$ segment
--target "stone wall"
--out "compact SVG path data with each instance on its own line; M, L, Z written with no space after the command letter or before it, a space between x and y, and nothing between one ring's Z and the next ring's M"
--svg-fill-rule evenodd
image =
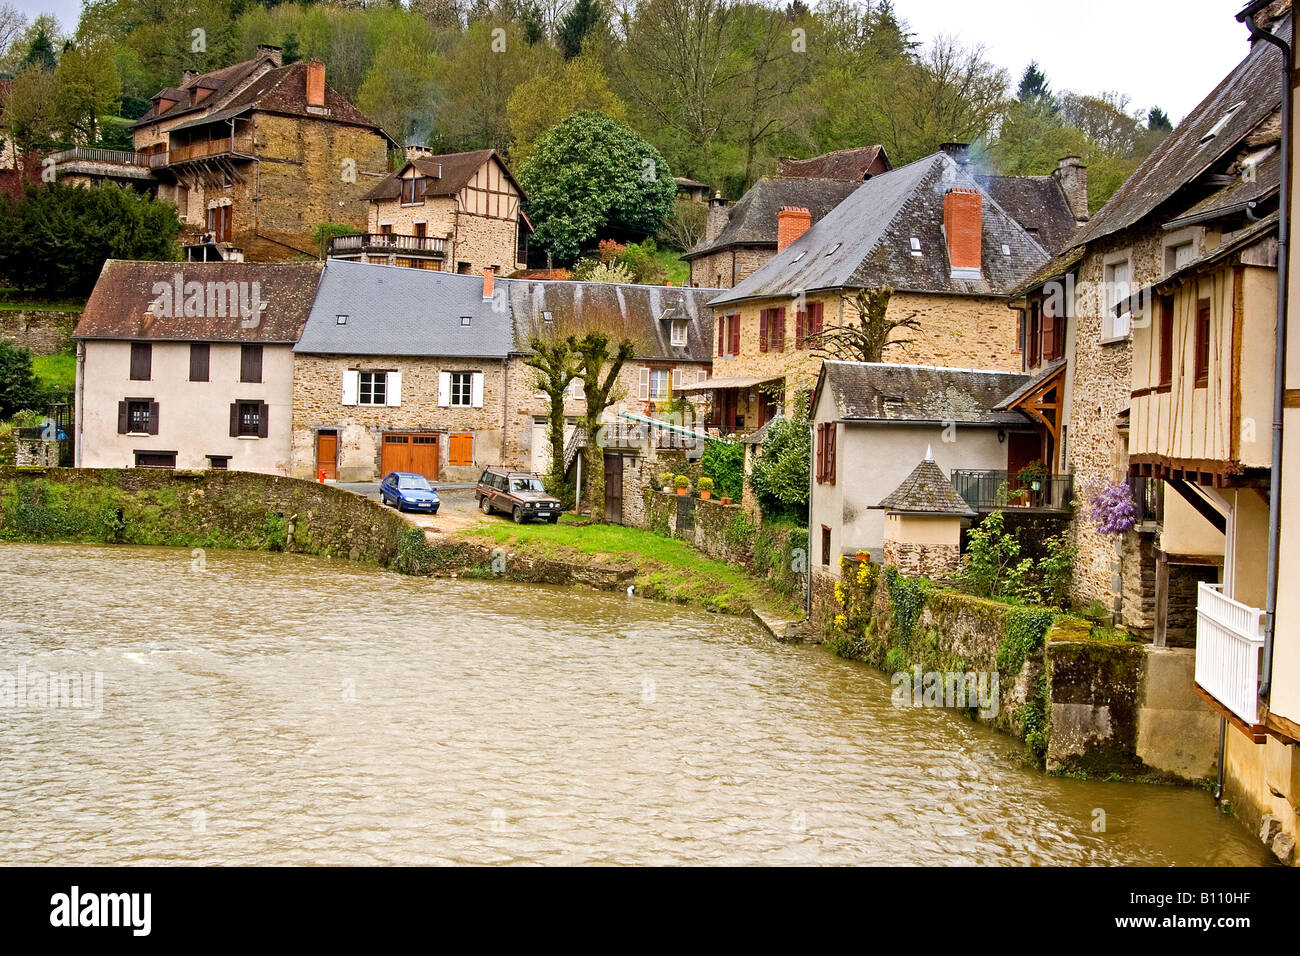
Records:
M328 486L276 476L242 472L176 472L158 469L34 469L0 468L0 540L72 541L195 548L231 548L292 551L389 565L396 554L401 533L412 527L397 514L368 499Z
M0 338L7 339L17 346L26 349L34 355L50 355L73 351L73 330L81 315L80 311L46 310L34 310L0 310Z
M925 577L935 580L947 580L961 567L960 546L930 543L925 544L897 541L887 537L884 542L882 564L895 567L904 574L913 577Z
M71 442L67 440L63 441L16 436L14 440L14 465L21 467L58 467L65 456L71 457Z
M724 249L690 260L690 282L692 286L707 288L731 288L759 269L775 255L776 249L774 245L761 247L743 246Z
M339 481L368 481L380 476L383 432L390 431L427 432L440 435L438 479L452 481L476 480L483 467L502 463L502 423L506 410L505 363L501 360L393 357L367 357L362 361L350 356L296 354L294 358L292 475L305 479L315 475L316 433L323 428L339 431ZM358 367L402 372L401 402L399 406L346 406L341 403L343 371ZM476 371L484 373L483 404L481 408L445 407L438 406L438 378L441 371ZM474 436L473 463L467 466L449 466L447 434L468 432Z

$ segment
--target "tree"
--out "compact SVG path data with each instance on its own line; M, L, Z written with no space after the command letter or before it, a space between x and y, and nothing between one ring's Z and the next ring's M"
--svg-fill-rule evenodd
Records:
M93 142L99 137L100 117L116 115L122 92L121 82L110 45L102 41L95 43L76 43L66 48L54 72L56 85L54 107L55 115L66 137L75 142Z
M0 59L7 60L11 49L18 38L27 26L26 16L14 7L11 3L6 2L0 5Z
M551 464L548 476L553 487L564 481L565 407L565 393L578 372L577 357L568 341L535 335L528 340L531 354L524 358L524 364L537 370L537 387L547 395L549 401L548 432L551 449Z
M66 298L88 295L107 259L177 260L179 251L174 241L180 230L174 205L113 185L91 188L54 183L43 187L27 186L22 198L16 202L4 197L0 204L0 276L22 289L34 289L44 294Z
M1147 129L1152 132L1168 133L1172 131L1173 126L1168 116L1162 109L1158 107L1152 107L1147 116Z
M38 21L36 34L33 38L22 60L19 65L20 69L36 68L46 72L51 72L57 67L57 59L55 54L52 33L44 22Z
M1031 61L1022 74L1017 93L1017 100L1022 103L1039 102L1051 105L1054 101L1046 76L1042 71L1036 61Z
M684 251L692 248L704 238L707 222L707 208L705 204L679 198L675 202L673 212L665 222L659 233L659 238L673 248Z
M811 440L807 411L804 403L796 402L792 414L774 419L769 423L760 454L754 463L750 477L750 484L766 515L775 517L804 518L809 499Z
M585 500L589 505L594 520L605 521L604 482L604 454L600 436L601 423L605 410L618 399L615 389L621 368L635 354L635 345L630 339L623 339L617 342L603 331L591 331L580 337L571 337L566 341L575 358L578 375L582 378L585 403L584 424L586 439L583 451L585 470ZM579 488L578 493L582 502L584 489Z
M14 345L6 339L0 338L0 420L7 420L19 411L40 408L44 403L44 393L34 374L30 351Z
M915 312L903 317L892 318L888 317L888 307L894 290L887 286L859 290L853 298L844 297L849 309L857 314L857 322L839 326L831 326L808 338L810 346L840 360L862 362L881 362L888 347L908 344L912 340L891 337L899 329L917 330L920 326Z
M56 107L57 85L54 73L44 71L36 67L28 67L20 72L14 80L4 102L3 117L8 127L7 136L22 157L34 150L44 150L51 144L59 125Z
M282 46L281 55L282 64L287 65L296 62L302 58L301 47L297 36L294 32L290 32L285 35Z
M570 116L540 138L527 161L519 169L519 178L529 196L529 211L536 224L535 241L562 262L574 260L584 244L590 243L603 228L650 235L659 229L673 207L676 190L669 167L659 152L625 125L601 113L586 111Z
M553 68L530 77L515 87L507 102L506 114L512 139L510 155L513 164L519 166L527 159L536 140L571 115L584 110L594 110L621 121L627 121L626 105L612 92L600 64L589 56L580 57L556 64Z
M557 39L560 50L566 60L571 60L580 55L584 40L591 31L604 21L605 13L601 0L576 0L560 21L557 33Z

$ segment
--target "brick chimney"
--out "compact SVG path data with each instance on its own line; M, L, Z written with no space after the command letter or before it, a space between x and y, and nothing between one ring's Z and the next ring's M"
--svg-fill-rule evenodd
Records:
M306 78L306 98L309 106L324 106L325 100L325 66L321 61L312 60L307 63Z
M1051 174L1056 178L1064 193L1068 205L1076 221L1080 225L1088 220L1088 189L1086 167L1078 156L1067 156L1059 159L1057 169Z
M269 56L272 60L275 67L282 67L282 51L280 47L271 45L261 44L257 46L257 55L259 58L263 56Z
M715 240L725 228L729 220L728 201L718 192L714 197L709 199L704 240L710 242Z
M807 208L802 207L782 206L778 212L777 245L778 252L782 250L800 238L811 227L811 214Z
M982 239L982 195L978 189L952 188L947 191L944 197L944 230L947 244L952 277L956 279L978 279L980 275Z
M483 285L482 296L485 301L493 299L495 270L491 267L485 267L483 270Z

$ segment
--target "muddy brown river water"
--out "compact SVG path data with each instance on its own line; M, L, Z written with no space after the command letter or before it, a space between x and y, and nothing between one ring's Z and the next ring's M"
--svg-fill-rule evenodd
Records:
M617 595L477 581L418 580L348 563L281 555L53 545L0 545L0 690L17 687L0 705L0 846L4 863L370 864L374 863L731 864L1263 864L1263 848L1198 790L1056 779L1022 767L1022 747L949 711L894 708L886 675L821 650L776 644L749 623ZM40 693L51 672L65 677L63 699Z

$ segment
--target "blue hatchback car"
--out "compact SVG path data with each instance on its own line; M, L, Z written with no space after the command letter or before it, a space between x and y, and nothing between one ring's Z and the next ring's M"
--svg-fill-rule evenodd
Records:
M395 507L401 511L407 510L436 514L440 503L437 495L424 476L412 473L393 472L388 474L381 483L380 492L383 503Z

